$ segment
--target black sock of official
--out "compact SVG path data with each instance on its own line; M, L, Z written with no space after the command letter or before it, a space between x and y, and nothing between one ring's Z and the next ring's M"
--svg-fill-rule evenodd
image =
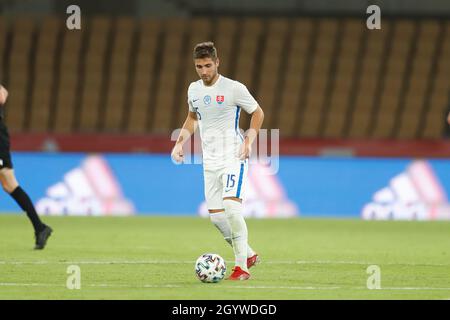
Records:
M10 195L17 203L21 208L21 209L25 211L28 217L31 221L35 230L35 232L38 232L45 228L39 217L37 213L31 200L25 191L19 186L10 194Z

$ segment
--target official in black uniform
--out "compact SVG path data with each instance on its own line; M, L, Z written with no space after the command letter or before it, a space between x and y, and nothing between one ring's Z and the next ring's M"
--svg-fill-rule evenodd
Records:
M4 112L3 108L8 96L8 92L4 87L0 85L0 181L4 190L9 194L26 213L34 228L35 232L35 249L39 250L44 248L48 239L52 232L52 229L48 226L42 223L42 222L37 214L33 204L26 192L19 186L15 176L11 159L10 148L10 144L8 130L4 122Z

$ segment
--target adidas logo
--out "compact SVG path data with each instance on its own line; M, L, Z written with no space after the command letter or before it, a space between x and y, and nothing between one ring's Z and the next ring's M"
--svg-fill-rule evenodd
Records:
M87 156L80 166L71 170L64 175L63 180L49 187L46 192L46 196L38 200L36 204L36 209L39 214L44 215L93 215L97 216L104 215L133 215L135 211L133 203L124 197L119 184L112 171L104 158L98 155Z
M445 190L442 186L432 167L427 161L421 160L417 160L412 162L403 173L402 172L391 179L388 186L376 192L373 196L373 201L365 205L361 213L362 218L368 220L372 219L381 220L446 220L450 219L450 205L447 199Z

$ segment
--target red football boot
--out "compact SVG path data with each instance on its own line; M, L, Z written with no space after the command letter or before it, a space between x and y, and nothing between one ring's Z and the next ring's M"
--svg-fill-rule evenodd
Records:
M250 268L255 265L260 263L260 259L258 255L256 254L254 254L254 255L248 258L247 259L247 268Z
M238 266L237 266L232 269L233 271L233 273L226 279L229 280L246 280L250 278L250 274L249 273L244 271Z

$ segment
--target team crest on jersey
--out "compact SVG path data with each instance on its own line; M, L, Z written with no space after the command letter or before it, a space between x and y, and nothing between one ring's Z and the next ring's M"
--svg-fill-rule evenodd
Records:
M211 96L207 95L206 95L203 100L205 104L209 105L211 102Z
M224 101L224 96L222 95L217 95L216 97L216 101L218 104L222 104Z

